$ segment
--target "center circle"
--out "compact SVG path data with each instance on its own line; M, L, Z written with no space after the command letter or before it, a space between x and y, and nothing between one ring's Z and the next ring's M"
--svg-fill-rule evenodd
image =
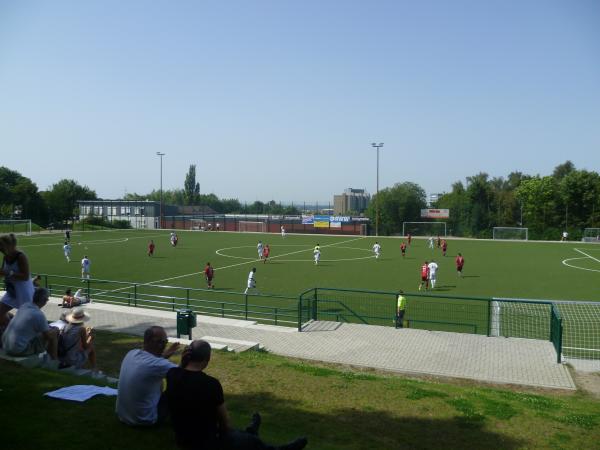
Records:
M309 259L285 259L286 256L290 256L294 254L299 254L305 252L310 252L314 249L301 244L285 244L272 246L271 249L278 249L287 247L294 248L304 247L297 250L291 250L287 252L271 254L269 259L276 259L282 262L310 262L314 261L312 257ZM250 245L240 246L222 248L215 251L217 255L229 258L238 259L248 261L259 261L258 257L243 256L232 254L239 249L251 249L248 253L252 252L257 252L256 246ZM322 262L328 262L351 261L370 259L376 256L372 254L372 250L361 248L342 246L333 246L331 247L325 247L325 255L327 254L327 250L343 249L369 253L369 256L362 256L346 258L326 259L321 259Z

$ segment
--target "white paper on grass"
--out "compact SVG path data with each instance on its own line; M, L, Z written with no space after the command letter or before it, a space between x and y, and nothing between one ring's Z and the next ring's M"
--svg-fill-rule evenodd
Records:
M53 398L72 401L83 402L97 395L116 396L118 392L117 389L92 385L73 385L49 392L48 392L43 395Z

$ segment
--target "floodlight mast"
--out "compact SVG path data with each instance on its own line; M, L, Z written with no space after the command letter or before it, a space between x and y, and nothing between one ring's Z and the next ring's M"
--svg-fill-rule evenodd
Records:
M163 229L163 158L165 155L165 153L157 152L156 151L156 155L160 157L160 208L159 219L160 221L159 228Z
M379 152L380 148L384 146L384 143L372 143L371 146L377 149L376 164L377 169L376 176L376 216L375 220L376 222L375 229L375 233L377 237L379 234L379 205L380 201L379 196Z

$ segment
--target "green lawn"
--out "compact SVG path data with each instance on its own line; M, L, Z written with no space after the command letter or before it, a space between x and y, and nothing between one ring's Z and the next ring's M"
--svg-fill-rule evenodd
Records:
M208 372L222 381L228 407L236 426L244 426L252 412L260 411L263 416L262 436L268 441L278 443L302 434L309 437L309 449L346 450L419 448L474 449L600 449L600 402L583 393L565 394L498 389L467 383L451 383L410 379L372 372L344 370L331 366L320 366L259 352L236 354L215 351ZM28 370L6 362L0 362L0 421L3 425L2 448L14 450L89 449L175 449L169 426L147 430L133 429L120 424L114 415L114 398L95 398L83 404L78 404L44 398L43 393L63 386L91 381L54 372ZM130 349L140 345L140 338L98 331L99 367L108 374L116 375L123 355Z

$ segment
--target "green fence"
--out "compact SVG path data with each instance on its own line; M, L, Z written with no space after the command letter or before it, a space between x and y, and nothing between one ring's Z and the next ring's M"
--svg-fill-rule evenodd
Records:
M272 295L249 294L213 289L200 289L142 283L123 282L117 281L96 279L82 280L77 277L42 275L43 281L53 296L61 297L68 288L74 290L82 287L89 298L98 302L175 311L183 308L193 310L199 314L256 321L276 325L297 326L298 316L297 305L298 301L297 297L292 297Z
M263 323L296 327L302 332L311 321L324 321L397 327L396 318L397 292L327 288L312 288L296 296L246 294L224 290L201 289L96 279L82 280L78 277L42 275L44 283L54 296L62 296L67 288L74 290L83 287L86 293L93 301L174 311L182 308L191 309L199 314L230 318L254 320ZM403 326L410 328L485 335L546 340L551 341L559 357L600 360L600 302L557 301L440 295L429 292L403 293L407 300Z

